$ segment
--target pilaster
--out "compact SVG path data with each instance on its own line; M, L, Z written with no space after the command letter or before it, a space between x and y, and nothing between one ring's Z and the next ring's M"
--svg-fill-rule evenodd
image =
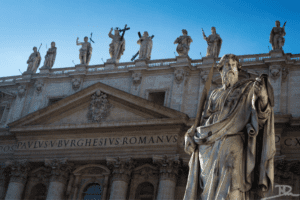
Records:
M67 161L67 159L45 159L45 166L50 167L51 169L51 174L49 187L48 189L47 200L61 200L65 199L64 194L64 193L66 186L67 181L69 177L69 174L72 168L72 164Z
M5 200L20 200L22 196L27 179L28 171L29 173L30 167L29 162L26 160L15 160L11 161L8 161L5 163L7 167L8 167L11 169L10 176L11 177L5 198Z
M113 169L113 173L111 190L110 199L113 200L117 199L120 200L125 200L128 188L128 184L130 179L132 170L134 166L134 161L130 158L107 158L107 165L111 168Z
M157 200L174 200L175 198L175 191L177 180L179 164L180 164L179 157L178 155L174 156L164 156L158 155L160 156L153 156L153 162L159 165L159 169L160 175L158 192L157 196Z

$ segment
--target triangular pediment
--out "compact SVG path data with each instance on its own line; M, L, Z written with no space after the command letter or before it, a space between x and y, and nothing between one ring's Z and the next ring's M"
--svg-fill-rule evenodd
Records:
M188 120L188 116L185 114L175 110L159 105L147 100L120 90L99 82L61 100L54 104L37 111L9 124L12 129L17 129L24 128L28 130L40 127L51 130L51 128L58 127L87 127L99 127L116 126L124 124L149 124L149 122L161 121ZM99 101L105 102L105 107L101 104L99 108Z

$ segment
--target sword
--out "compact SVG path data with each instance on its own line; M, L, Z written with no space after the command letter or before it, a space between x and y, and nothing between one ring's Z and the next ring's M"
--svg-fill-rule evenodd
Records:
M199 104L198 103L197 113L194 125L191 127L191 131L186 133L187 134L191 137L193 137L195 133L197 126L199 126L200 122L202 118L202 111L203 113L205 103L207 99L209 90L210 90L212 79L214 69L215 61L212 66L208 75L207 81L206 81L204 89L203 89L201 98Z

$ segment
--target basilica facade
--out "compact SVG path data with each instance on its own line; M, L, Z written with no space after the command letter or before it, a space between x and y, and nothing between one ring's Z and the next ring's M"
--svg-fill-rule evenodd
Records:
M124 63L106 63L102 65L78 65L66 68L44 68L38 73L25 73L20 76L0 77L0 160L1 164L0 199L15 199L53 200L63 199L74 200L93 199L144 200L183 199L187 180L189 155L184 152L184 135L194 122L199 101L210 69L213 63L217 63L219 58L205 58L194 60L185 55L174 58L157 60L140 60ZM275 164L275 188L268 196L278 195L282 190L290 190L294 194L300 194L300 83L300 54L285 53L281 51L272 51L266 54L238 55L242 69L238 79L255 78L267 73L274 90L275 104L274 108L275 118L276 149ZM222 80L216 69L212 79L211 90L221 86ZM299 199L298 196L282 196L275 199Z

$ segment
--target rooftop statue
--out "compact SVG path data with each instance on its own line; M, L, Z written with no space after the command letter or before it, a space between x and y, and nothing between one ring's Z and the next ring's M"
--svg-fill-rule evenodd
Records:
M39 66L41 61L41 57L39 52L37 51L37 47L33 47L33 51L35 51L30 55L28 61L27 59L28 68L27 66L27 71L24 72L24 74L31 74L36 73L37 70Z
M238 80L238 76L241 69L237 56L230 54L226 54L221 59L217 66L222 79L222 87L212 91L205 104L201 102L205 102L206 94L208 93L213 73L213 67L208 77L203 94L204 100L200 102L195 123L187 132L185 136L185 151L192 155L190 159L189 166L190 167L184 200L218 200L222 199L235 200L245 200L255 194L261 197L269 190L273 188L274 182L274 158L276 150L275 146L274 115L273 109L274 103L273 89L265 73L260 78L250 79Z
M140 38L137 42L140 46L139 55L139 59L143 59L150 60L151 57L152 45L153 44L152 39L154 36L151 36L151 38L146 30L141 38L140 36Z
M88 43L88 37L86 37L88 36L84 37L84 42L78 42L79 38L77 36L76 44L78 45L82 45L82 48L78 51L80 51L79 57L81 65L82 64L89 65L90 59L91 59L92 51L92 47L90 43L89 41Z
M108 35L112 40L111 44L109 46L109 51L111 58L111 59L106 60L110 63L119 63L119 61L125 50L125 42L124 37L125 31L130 29L131 28L126 28L127 26L126 24L124 29L120 30L117 27L114 32L115 34L113 35L112 33L113 29L112 27ZM122 34L122 36L120 36L120 32L124 32Z
M211 29L212 34L207 37L206 36L202 28L202 31L204 40L206 40L208 45L207 50L207 52L206 57L210 57L217 58L219 57L220 49L221 51L222 40L219 34L216 33L216 29L217 28L213 27Z
M280 27L280 21L277 20L275 23L276 27L273 27L273 28L270 34L270 41L269 41L272 45L272 50L282 50L283 45L284 46L285 39L286 38L282 37L286 35L285 29L286 21L283 26L284 27Z
M56 52L57 48L55 46L55 42L51 42L51 48L49 48L45 56L45 59L43 67L40 68L43 69L51 69L53 67L55 60L56 56Z
M187 35L187 30L183 29L182 32L183 35L177 38L174 42L174 44L178 44L176 50L180 57L181 56L187 56L190 49L190 43L193 42L193 41L190 36Z

